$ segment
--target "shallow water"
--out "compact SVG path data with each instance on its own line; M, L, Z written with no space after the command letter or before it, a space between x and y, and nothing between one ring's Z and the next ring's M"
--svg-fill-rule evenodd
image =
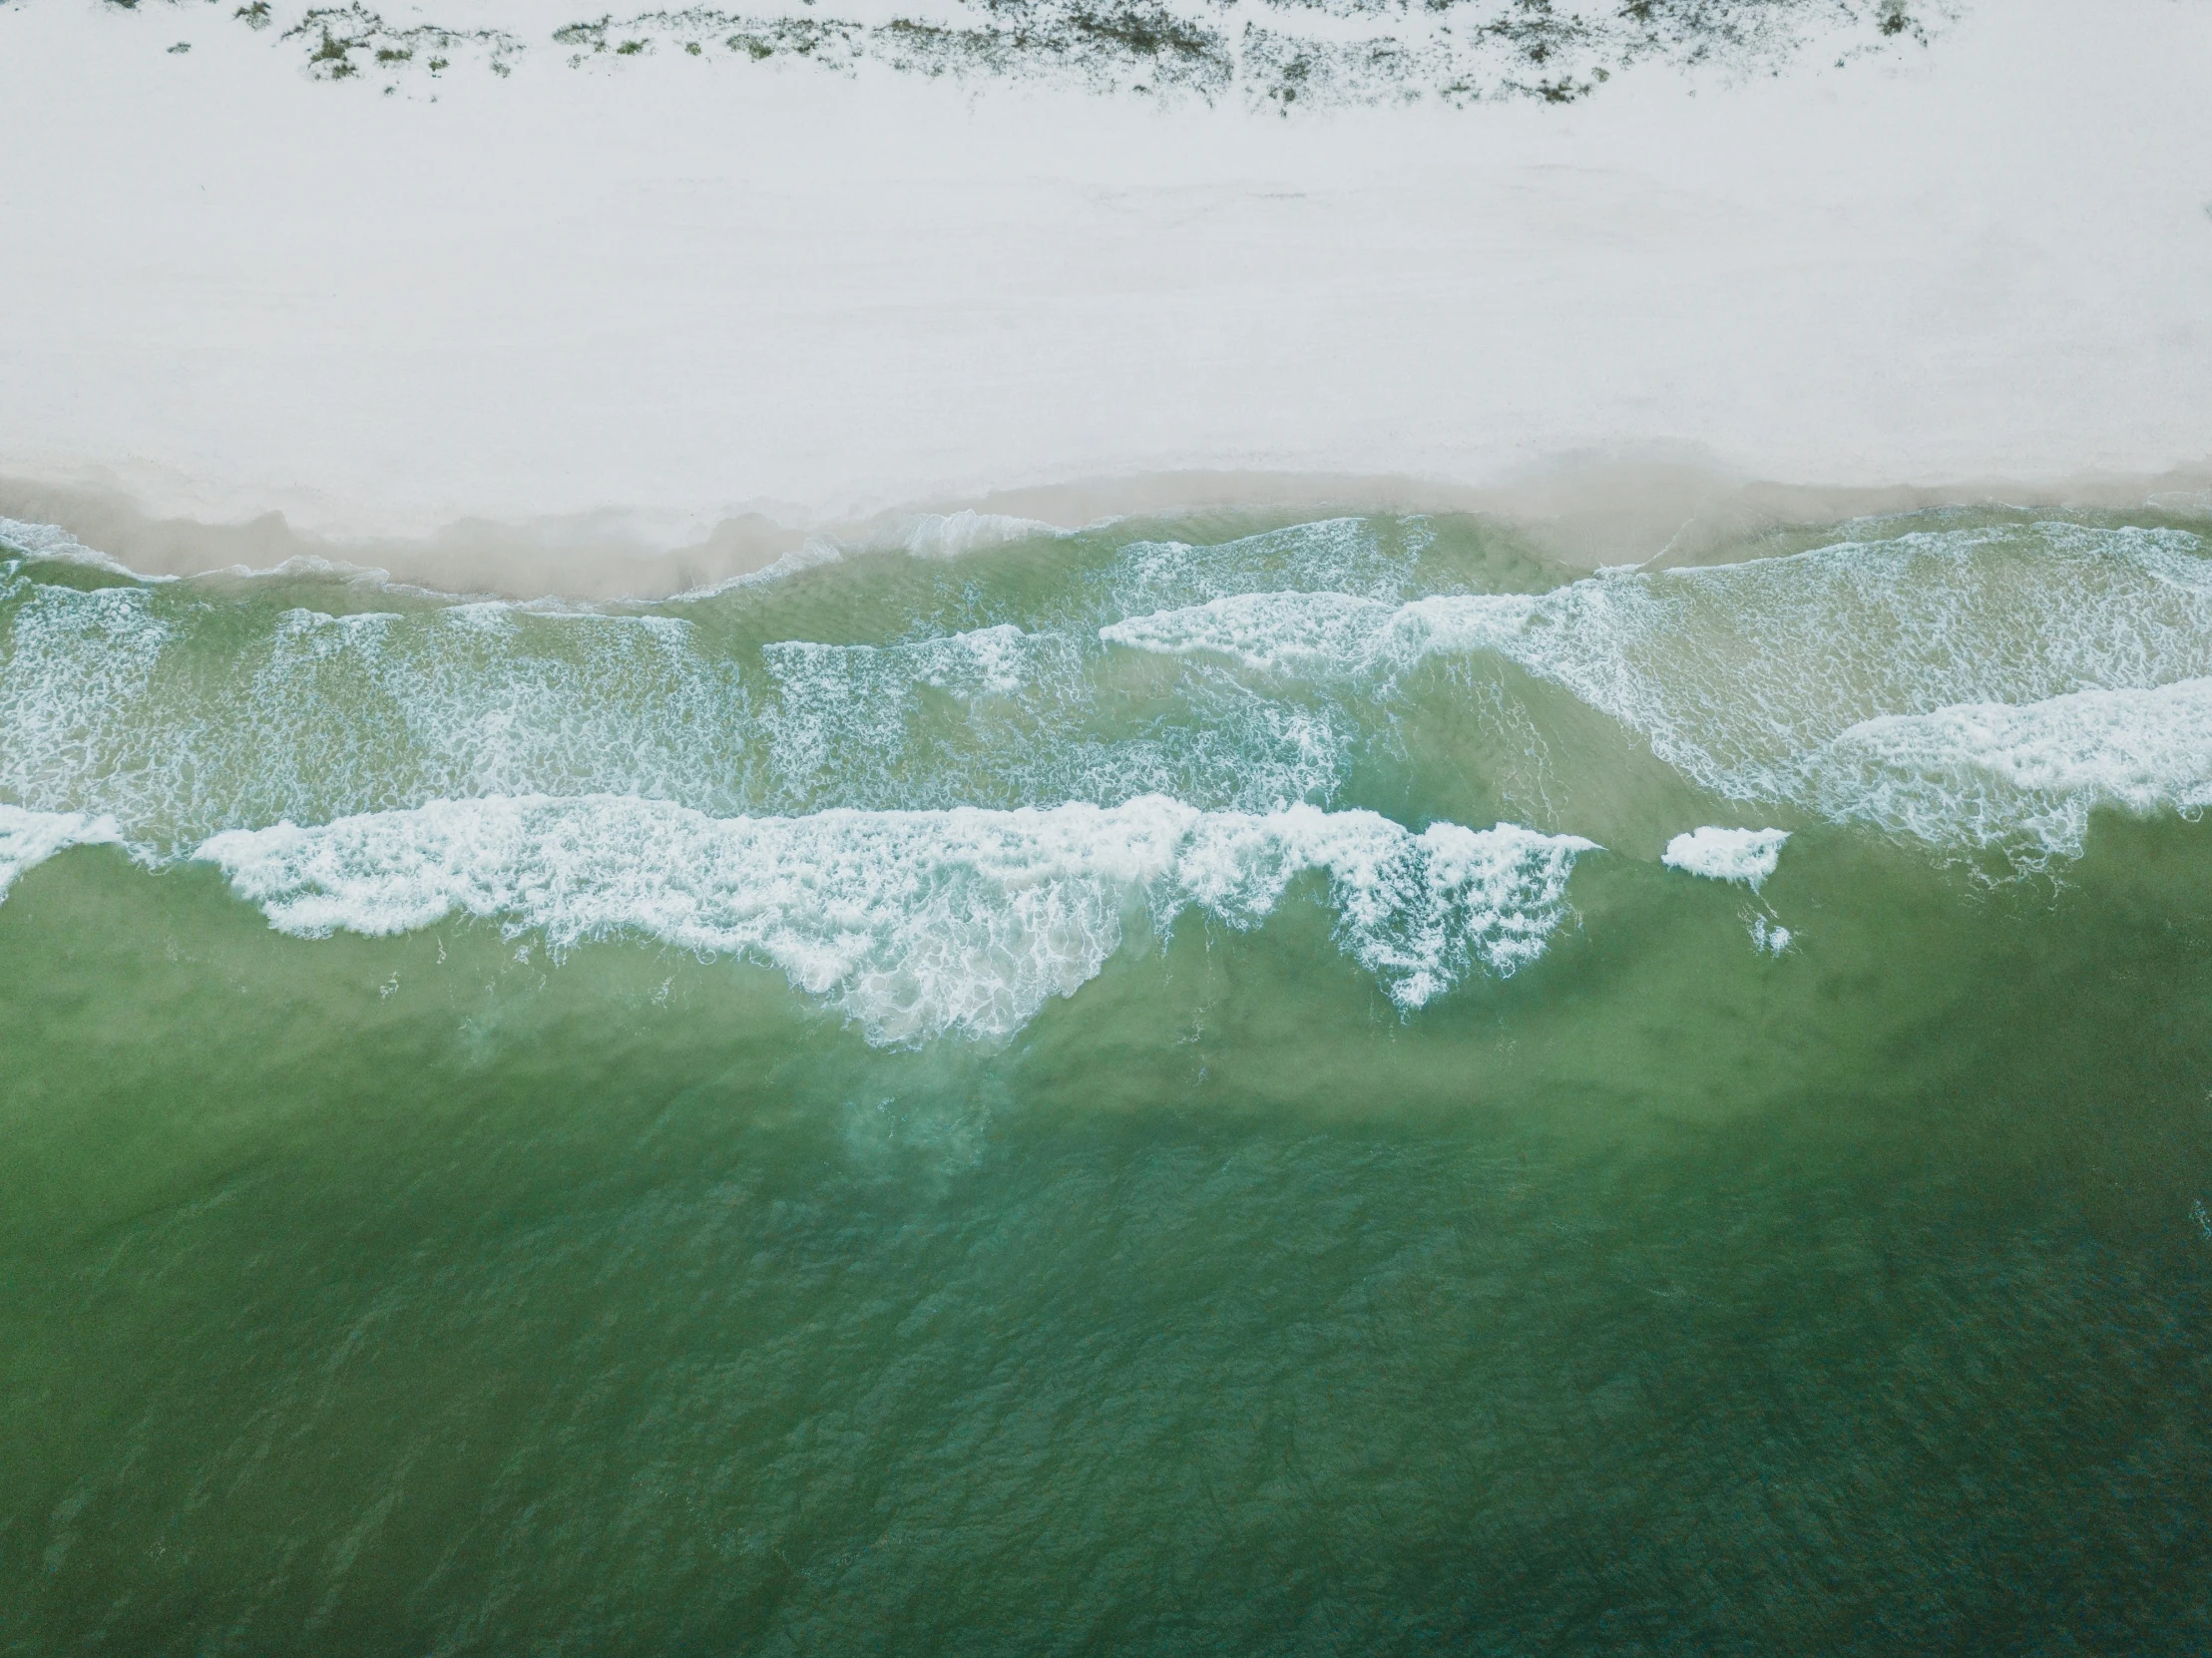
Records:
M615 614L467 605L313 574L150 585L53 557L0 570L0 1352L12 1431L0 1439L0 1641L18 1651L2192 1651L2211 1641L2212 829L2191 821L2212 771L2193 683L2212 673L2212 550L2175 522L2020 524L1987 514L1849 526L1760 542L1720 569L1575 578L1474 521L1128 524L931 560L874 556ZM1663 851L1697 827L1788 829L1770 866Z

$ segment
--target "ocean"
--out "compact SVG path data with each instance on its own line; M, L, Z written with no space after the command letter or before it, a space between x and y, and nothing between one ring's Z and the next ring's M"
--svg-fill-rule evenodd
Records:
M1769 531L1680 563L1582 571L1479 517L1197 515L1059 530L960 514L877 552L816 548L759 577L648 604L445 596L326 566L144 581L46 526L0 522L0 1649L16 1653L2199 1652L2212 1640L2212 547L2200 514L2042 515L1991 508Z

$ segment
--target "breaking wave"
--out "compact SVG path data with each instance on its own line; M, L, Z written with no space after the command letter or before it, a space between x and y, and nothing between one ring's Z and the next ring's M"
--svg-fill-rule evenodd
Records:
M2195 812L2212 803L2212 566L2198 537L2170 529L2044 524L1917 525L1729 566L1568 578L1484 530L1423 520L1341 519L1265 530L1207 546L1113 530L1030 536L1018 521L930 524L928 546L818 564L769 583L643 606L471 603L310 573L139 583L59 534L5 527L20 556L0 560L0 891L64 845L116 841L151 865L204 856L289 932L390 932L457 911L544 933L556 948L613 933L765 960L890 1043L951 1032L1000 1036L1097 974L1137 912L1162 931L1191 907L1236 927L1266 915L1302 871L1327 887L1342 947L1410 1011L1476 972L1508 974L1540 953L1559 920L1574 855L1599 840L1756 888L1793 828L1823 821L2029 868L2080 854L2096 811Z
M2016 849L2027 862L2079 854L2090 812L2105 805L2139 811L2201 805L2212 747L2188 681L2212 674L2212 568L2197 537L2176 531L2045 525L1914 533L1730 566L1597 576L1540 595L1431 596L1396 605L1349 593L1238 595L1106 624L1104 642L1156 654L1221 661L1247 673L1362 684L1381 693L1435 659L1493 652L1638 732L1656 756L1714 794L1739 802L1788 804L1835 821L1866 823L1942 846Z
M2194 815L2212 803L2212 678L2196 678L2158 687L2082 690L2021 706L1999 703L1957 705L1922 715L1883 716L1854 725L1826 748L1816 777L1818 807L1834 819L1874 824L1899 835L1991 848L2008 847L2025 835L2033 846L2051 855L2079 855L2093 811L2112 808L2144 817L2163 809Z
M81 813L40 813L0 804L0 900L4 900L15 880L26 871L69 847L94 844L123 844L121 830L110 817L90 817Z
M1416 1010L1477 969L1506 976L1538 958L1562 917L1573 859L1591 843L1504 825L1482 832L1439 823L1418 834L1369 812L1325 813L1303 806L1264 816L1204 812L1158 796L1107 809L1078 803L1045 810L866 813L840 810L797 819L717 819L664 802L606 796L445 801L308 828L285 825L217 835L198 850L281 930L305 936L407 932L457 911L540 932L557 951L585 940L640 933L691 951L749 955L773 964L800 990L841 1010L876 1043L912 1042L945 1033L1003 1036L1095 976L1120 943L1126 916L1141 910L1162 933L1191 906L1237 929L1265 919L1302 871L1325 876L1342 950L1378 978L1401 1009Z

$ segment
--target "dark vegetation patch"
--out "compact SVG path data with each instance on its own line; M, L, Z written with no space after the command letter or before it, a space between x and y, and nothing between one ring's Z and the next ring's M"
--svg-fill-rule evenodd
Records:
M931 77L953 74L1012 75L1048 68L1101 86L1137 80L1212 94L1226 88L1233 74L1233 57L1218 30L1154 0L986 0L966 27L902 17L874 27L814 15L768 16L729 13L703 8L642 14L618 21L610 15L564 26L552 35L576 68L600 55L634 55L653 39L666 39L692 57L725 53L755 62L798 59L845 72L867 59Z
M466 47L482 52L495 74L510 74L509 60L524 50L521 42L501 30L454 30L432 25L394 26L356 0L343 7L310 7L280 38L306 41L308 72L320 79L341 80L357 76L366 64L389 70L411 65L419 50L434 53L427 67L435 74L446 66L455 50ZM268 0L256 0L236 13L255 29L268 26Z
M1622 71L1646 61L1741 71L1779 67L1817 37L1836 62L1925 40L1954 0L1263 0L1268 17L1232 31L1225 0L957 0L957 10L867 24L813 10L816 0L795 0L785 12L732 12L703 6L574 21L550 33L572 67L648 57L663 48L697 59L804 63L847 74L866 61L927 77L1054 78L1106 93L1194 95L1210 103L1228 95L1282 111L1328 105L1522 98L1559 105L1585 99ZM281 36L303 42L310 74L335 81L364 71L441 73L466 50L504 75L525 44L500 30L391 25L359 0L291 13L284 0L247 0L231 15L255 30L269 27L279 6L294 20ZM105 0L127 10L142 0Z

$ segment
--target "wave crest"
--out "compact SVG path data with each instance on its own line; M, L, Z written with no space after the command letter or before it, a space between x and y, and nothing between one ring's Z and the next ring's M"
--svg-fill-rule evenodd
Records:
M1002 1037L1097 975L1121 941L1125 916L1142 909L1162 932L1192 906L1241 929L1269 916L1294 878L1309 869L1326 877L1341 947L1410 1012L1478 969L1507 976L1537 959L1565 913L1565 882L1587 841L1505 825L1481 832L1442 822L1418 834L1370 812L1209 813L1157 795L1114 807L899 812L830 811L800 818L714 818L667 802L602 795L442 801L305 828L288 824L217 835L198 850L283 932L398 934L458 911L541 932L556 951L588 939L640 933L691 951L744 954L777 966L797 988L838 1008L876 1043L913 1043L948 1032Z

